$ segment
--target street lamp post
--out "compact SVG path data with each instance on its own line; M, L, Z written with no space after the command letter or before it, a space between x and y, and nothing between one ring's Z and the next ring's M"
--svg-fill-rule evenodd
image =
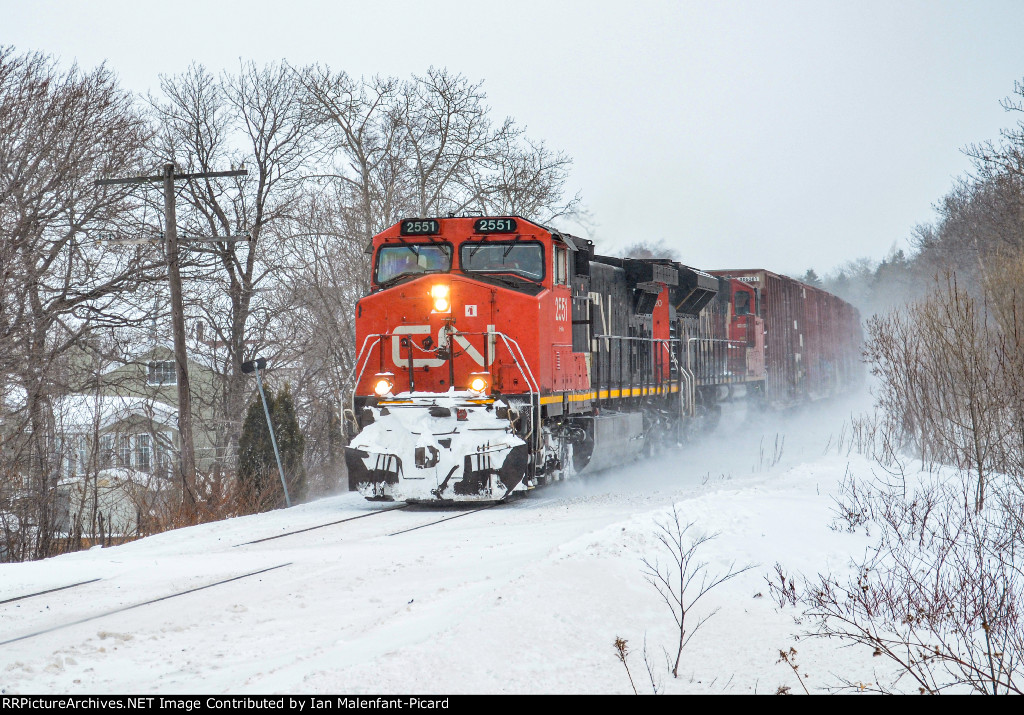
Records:
M242 372L247 374L252 372L256 373L258 387L260 394L272 443L282 485L284 492L287 507L291 507L290 499L274 430L267 402L262 384L260 371L266 368L267 360L261 357L254 360L247 361L242 363L241 368Z

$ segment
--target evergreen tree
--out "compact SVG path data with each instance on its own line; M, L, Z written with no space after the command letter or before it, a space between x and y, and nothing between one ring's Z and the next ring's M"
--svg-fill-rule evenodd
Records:
M248 407L239 442L239 461L238 476L241 489L249 502L262 510L270 507L284 505L284 496L281 487L272 443L261 399L258 393ZM264 386L267 402L290 495L294 503L304 497L305 490L305 471L303 463L304 436L299 426L288 384L276 396L270 387Z
M815 271L812 269L808 269L800 279L803 283L816 287L822 287L822 281Z
M297 419L294 403L289 384L285 383L284 387L276 398L275 412L271 412L281 457L282 465L285 473L290 495L293 501L304 499L306 486L306 475L303 460L305 445L305 438Z

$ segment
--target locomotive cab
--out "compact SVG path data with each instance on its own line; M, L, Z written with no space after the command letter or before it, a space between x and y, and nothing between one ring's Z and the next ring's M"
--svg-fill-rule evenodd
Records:
M759 293L755 287L741 280L731 280L731 294L729 322L729 335L730 345L729 356L731 373L744 375L744 379L757 380L763 379L764 369L764 320L758 315L759 301Z

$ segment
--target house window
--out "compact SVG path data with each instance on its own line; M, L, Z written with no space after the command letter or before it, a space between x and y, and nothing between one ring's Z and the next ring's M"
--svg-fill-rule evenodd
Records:
M56 497L54 506L55 522L55 527L59 533L66 535L70 533L71 490L65 487L56 489Z
M63 476L71 477L75 475L75 465L76 457L74 451L74 436L68 435L56 437L55 447L56 449L56 462L58 466L58 472Z
M114 466L115 446L115 439L113 434L105 434L100 436L100 446L99 465L100 469L108 469Z
M156 441L154 446L155 458L155 469L154 474L161 478L168 478L170 474L170 468L172 461L173 437L171 433L164 431L156 434Z
M131 467L131 448L130 437L126 435L117 435L116 467L127 468Z
M70 434L59 437L56 442L58 462L62 465L60 472L67 477L74 477L87 472L88 463L87 438L83 435Z
M148 374L147 383L150 385L171 385L176 384L176 371L174 361L152 361L148 363Z
M141 434L135 436L135 468L140 471L149 472L151 468L151 440L149 434Z
M88 473L89 442L88 439L85 435L78 435L76 443L79 469L77 473L83 475Z

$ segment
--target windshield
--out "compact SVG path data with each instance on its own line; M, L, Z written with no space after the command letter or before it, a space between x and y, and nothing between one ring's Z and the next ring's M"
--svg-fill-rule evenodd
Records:
M737 316L750 314L750 294L744 291L736 292L734 297L735 303L735 313Z
M543 247L536 243L497 242L465 243L460 247L460 259L462 271L469 272L507 273L519 275L532 280L541 281L544 276L544 268Z
M375 281L379 286L402 276L425 273L448 272L451 267L452 250L450 245L440 244L403 244L383 246L378 253Z

